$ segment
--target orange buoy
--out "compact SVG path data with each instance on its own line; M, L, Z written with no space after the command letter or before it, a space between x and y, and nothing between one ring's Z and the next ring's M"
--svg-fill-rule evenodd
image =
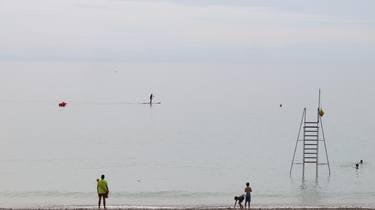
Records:
M63 101L58 104L60 108L61 107L65 107L67 104L67 103Z

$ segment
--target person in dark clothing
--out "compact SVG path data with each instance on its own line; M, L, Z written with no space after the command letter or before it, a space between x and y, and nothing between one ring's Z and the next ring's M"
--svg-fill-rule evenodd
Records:
M246 187L244 191L246 194L245 205L245 209L246 207L250 208L251 197L252 187L251 189L250 184L248 181L246 184Z
M151 92L150 98L149 96L150 102L151 105L153 100L154 96Z

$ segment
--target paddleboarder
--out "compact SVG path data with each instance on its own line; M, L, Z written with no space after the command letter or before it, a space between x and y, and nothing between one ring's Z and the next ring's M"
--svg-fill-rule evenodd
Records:
M150 102L151 105L153 100L154 96L151 92L150 98L149 96Z

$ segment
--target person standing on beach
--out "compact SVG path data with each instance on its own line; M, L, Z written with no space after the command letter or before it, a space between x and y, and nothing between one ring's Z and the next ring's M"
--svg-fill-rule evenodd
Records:
M252 188L250 186L249 182L247 182L246 185L244 192L246 193L245 202L245 209L247 205L248 203L248 208L250 208L251 196Z
M98 201L98 207L99 209L101 205L101 201L103 198L103 206L105 210L106 208L106 198L108 198L109 190L107 181L104 178L106 177L103 175L101 175L101 178L98 182L97 180L97 185Z

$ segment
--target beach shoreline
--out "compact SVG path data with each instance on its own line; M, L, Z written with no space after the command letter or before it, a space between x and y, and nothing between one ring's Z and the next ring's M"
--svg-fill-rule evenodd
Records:
M355 207L285 207L281 208L251 208L251 210L375 210L375 208ZM114 210L198 210L222 210L237 209L241 209L239 208L222 207L210 208L199 207L193 208L178 208L170 207L172 208L166 207L142 207L138 208L134 207L127 208L127 207L122 208L114 207L107 207L107 209ZM0 210L98 210L98 208L91 207L83 208L85 207L79 208L74 207L70 208L68 207L60 208L62 207L58 207L54 208L0 208Z

